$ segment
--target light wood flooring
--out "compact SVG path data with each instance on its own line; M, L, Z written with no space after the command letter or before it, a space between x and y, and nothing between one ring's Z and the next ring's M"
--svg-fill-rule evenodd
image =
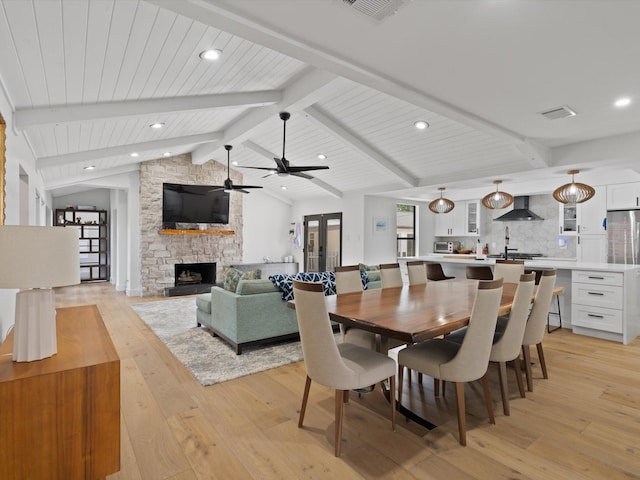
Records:
M360 398L354 393L345 411L342 457L333 457L333 392L313 383L303 430L296 427L305 378L304 364L298 363L212 386L202 387L135 314L129 304L158 298L129 298L105 283L56 289L58 306L97 304L121 359L122 417L122 442L121 471L107 478L114 480L269 479L546 479L640 479L640 339L627 346L573 334L566 329L548 334L543 341L550 379L542 379L539 367L534 365L534 391L521 400L510 369L511 417L503 416L495 367L490 367L489 373L497 424L488 424L479 383L467 386L467 447L458 445L454 387L448 384L445 398L433 399L432 380L426 376L423 390L416 383L404 385L403 401L416 406L424 404L425 415L439 427L430 432L399 416L397 432L391 432L388 405L378 390Z

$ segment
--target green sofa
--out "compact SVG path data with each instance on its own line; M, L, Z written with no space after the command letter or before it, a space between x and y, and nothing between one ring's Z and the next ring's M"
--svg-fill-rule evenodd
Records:
M241 354L243 346L298 337L298 327L295 311L287 307L287 303L282 300L280 290L267 278L257 280L240 280L235 293L219 287L211 287L211 293L201 294L196 297L197 313L197 325L206 327L215 335L223 339L235 349L236 354Z

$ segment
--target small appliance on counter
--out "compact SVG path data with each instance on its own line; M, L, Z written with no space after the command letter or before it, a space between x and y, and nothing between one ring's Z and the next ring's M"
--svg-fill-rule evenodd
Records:
M434 241L434 253L453 253L456 251L461 249L461 242L457 241Z

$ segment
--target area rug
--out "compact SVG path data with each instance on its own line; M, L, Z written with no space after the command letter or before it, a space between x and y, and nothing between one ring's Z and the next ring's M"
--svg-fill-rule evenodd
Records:
M303 360L301 345L299 341L244 347L242 355L236 355L234 350L220 339L213 336L203 328L196 327L196 307L194 297L131 304L132 308L138 315L165 344L175 357L179 359L202 385L207 386Z

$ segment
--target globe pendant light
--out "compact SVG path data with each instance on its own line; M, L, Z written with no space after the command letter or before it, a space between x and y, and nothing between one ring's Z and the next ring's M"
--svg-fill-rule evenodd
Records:
M574 181L574 175L580 172L578 170L570 170L566 173L571 175L572 179L571 183L566 184L556 189L553 193L554 200L564 204L573 204L585 202L594 196L595 192L594 188L588 185Z
M454 202L446 198L443 198L443 192L445 189L445 187L439 187L438 189L440 192L440 198L436 199L429 203L429 209L433 212L437 214L448 213L453 210L455 206Z
M498 186L503 182L500 180L496 180L492 183L496 184L496 191L492 193L488 194L482 199L482 203L486 208L491 209L501 209L505 208L509 206L514 202L514 198L511 194L504 192L499 191Z

